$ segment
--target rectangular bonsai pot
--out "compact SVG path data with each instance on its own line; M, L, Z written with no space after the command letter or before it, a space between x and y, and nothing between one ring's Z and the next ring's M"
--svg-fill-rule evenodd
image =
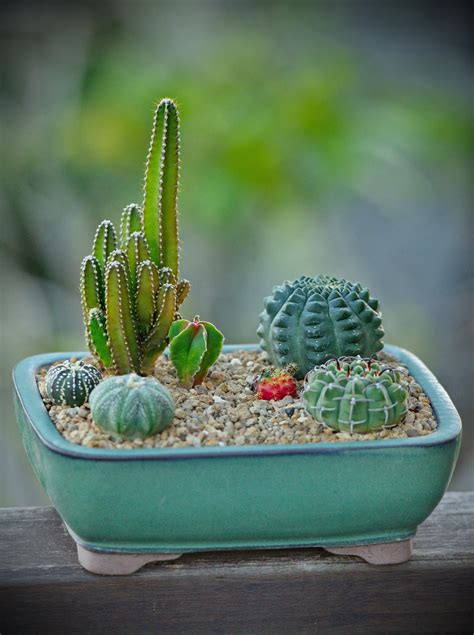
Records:
M410 539L420 523L432 512L447 488L457 459L461 437L461 422L458 414L445 391L428 369L411 353L391 345L384 349L406 364L431 401L439 426L432 435L400 439L292 445L267 445L164 449L119 450L87 448L70 443L56 430L41 399L35 380L37 370L58 360L85 354L69 353L46 354L27 358L18 364L13 373L18 424L26 451L35 473L76 542L84 565L91 570L103 573L126 573L153 559L169 559L178 554L203 550L320 546L341 553L354 553L352 547L362 546L359 553L369 561L382 562L384 557L375 545L405 544L403 554L385 556L386 561L395 562L409 558ZM90 554L140 554L134 566L113 567L85 562ZM251 346L226 346L225 351L258 348Z

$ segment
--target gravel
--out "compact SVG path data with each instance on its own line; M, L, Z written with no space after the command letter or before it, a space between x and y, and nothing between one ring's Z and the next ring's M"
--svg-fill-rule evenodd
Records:
M171 391L176 408L174 421L169 428L145 440L138 439L132 440L113 439L96 426L87 403L80 407L55 406L45 397L44 384L45 369L37 377L39 389L54 425L63 436L72 443L86 447L123 449L146 448L176 448L266 444L296 444L413 437L431 434L436 428L436 422L428 399L414 379L407 373L406 377L409 385L408 412L403 422L396 427L366 434L335 432L306 415L300 399L288 396L280 401L263 401L258 399L250 386L255 376L267 366L262 353L253 351L240 351L232 353L222 354L202 385L190 390L178 386L174 369L164 356L159 361L155 370L156 378ZM397 367L403 366L394 358L383 353L378 356L385 362Z

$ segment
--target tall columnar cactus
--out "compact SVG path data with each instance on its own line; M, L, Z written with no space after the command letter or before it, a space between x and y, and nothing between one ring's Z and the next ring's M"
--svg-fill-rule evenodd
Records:
M176 106L171 99L163 99L156 108L145 173L144 200L142 208L135 204L128 205L123 212L118 236L112 223L107 220L101 222L95 236L92 253L83 260L81 268L81 291L87 341L91 350L108 370L117 374L138 373L150 373L157 359L167 345L170 326L179 315L177 311L191 289L188 280L179 280L179 252L177 200L179 171L179 118Z
M357 356L370 357L383 348L382 338L384 334L378 300L370 296L368 289L363 289L360 284L318 274L316 278L304 276L292 282L287 281L273 289L273 294L264 300L265 309L259 316L260 322L257 332L261 340L261 346L272 363L278 367L283 367L291 363L297 366L296 377L301 378L314 367L323 363L329 359L342 356Z
M365 433L398 424L407 411L407 391L399 370L359 357L349 358L331 361L316 368L306 376L303 398L306 411L318 421L337 431Z

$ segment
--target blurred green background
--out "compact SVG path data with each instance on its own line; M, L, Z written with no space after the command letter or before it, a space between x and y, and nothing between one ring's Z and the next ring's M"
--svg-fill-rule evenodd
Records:
M472 346L471 264L469 234L472 151L472 90L468 16L462 4L410 2L214 2L110 1L97 2L4 4L1 23L1 134L3 157L0 166L1 393L0 496L1 506L42 504L46 501L28 466L15 425L11 395L10 368L25 355L56 350L78 350L84 347L78 284L79 264L89 251L97 222L106 217L117 222L125 204L141 200L141 182L154 102L162 96L173 96L180 106L182 122L182 182L180 198L183 274L192 280L193 291L185 307L187 318L198 312L221 327L230 342L256 341L255 328L263 298L275 283L304 274L327 273L361 281L381 300L387 341L411 349L427 363L449 391L466 424L462 456L452 484L453 489L473 489L472 431Z

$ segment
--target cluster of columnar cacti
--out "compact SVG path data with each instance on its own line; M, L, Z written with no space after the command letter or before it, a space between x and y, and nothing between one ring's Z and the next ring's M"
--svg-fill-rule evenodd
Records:
M359 283L354 284L343 279L319 275L315 278L304 276L292 282L287 281L273 289L273 294L264 300L265 310L259 315L260 321L257 332L261 340L261 346L274 366L281 367L293 362L297 368L297 377L301 378L314 367L334 357L360 355L366 357L371 356L383 348L382 338L384 334L378 300L371 297L368 289L364 289Z
M163 430L171 423L174 416L174 406L171 396L165 387L153 377L143 377L133 373L107 378L94 389L90 397L90 405L94 422L104 431L116 436L129 439L136 438L145 438Z
M174 322L169 333L170 344L169 351L170 360L176 369L180 384L184 387L191 387L202 383L210 368L217 360L222 349L224 338L223 334L210 322L201 321L197 315L192 321L182 319Z
M167 345L169 329L190 289L189 281L179 279L179 249L177 199L179 176L179 118L176 106L170 99L163 99L156 108L146 165L143 207L133 204L126 207L122 215L119 238L111 221L104 221L98 226L93 245L93 253L83 260L81 270L81 293L88 345L93 353L110 372L121 374L132 372L151 372L156 361Z
M102 380L102 376L99 370L93 364L88 364L81 360L77 361L67 360L59 364L52 366L47 372L45 379L45 386L47 395L55 404L62 405L68 405L72 407L83 405L88 399L90 394L93 390Z
M318 421L337 431L365 433L398 424L407 411L407 389L399 371L370 360L365 360L359 357L353 358L348 357L330 361L316 368L306 376L303 397L306 411Z

